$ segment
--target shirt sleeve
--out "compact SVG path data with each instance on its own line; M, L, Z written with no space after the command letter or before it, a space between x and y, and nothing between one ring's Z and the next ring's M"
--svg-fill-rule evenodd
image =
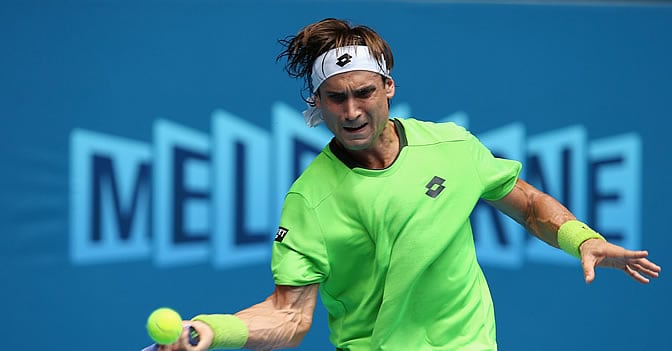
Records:
M290 192L285 198L280 221L280 227L273 243L271 267L275 283L279 285L302 286L322 282L328 274L328 261L322 232L313 207L308 206L304 198L299 194Z
M481 197L486 200L498 200L504 197L512 190L516 183L523 165L519 161L495 157L487 147L480 142L475 136L471 135L476 168L476 171L482 184L483 188Z

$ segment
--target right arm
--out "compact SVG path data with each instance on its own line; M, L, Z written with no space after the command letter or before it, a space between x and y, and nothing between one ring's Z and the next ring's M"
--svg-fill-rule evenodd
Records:
M249 329L249 333L245 348L256 350L270 350L282 348L290 348L298 346L310 328L317 297L319 284L297 287L287 286L276 286L275 291L265 301L234 314L242 319Z
M297 347L311 326L319 285L314 284L305 286L286 286L276 285L274 292L264 301L234 314L247 325L249 333L244 348L261 351ZM185 332L177 344L161 347L160 351L204 351L209 349L214 337L212 329L205 323L200 321L186 322L196 329L200 336L200 341L198 345L192 346L187 343L188 338Z

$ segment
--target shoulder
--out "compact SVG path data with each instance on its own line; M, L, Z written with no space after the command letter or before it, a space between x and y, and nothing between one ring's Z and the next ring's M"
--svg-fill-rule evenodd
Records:
M404 118L406 119L397 118L404 128L407 140L409 145L420 145L440 142L463 141L473 138L473 135L463 127L453 122L439 122L423 121L412 118Z
M309 207L313 207L331 194L343 180L348 173L348 169L329 151L329 147L327 145L315 158L294 182L289 190L288 194L300 195Z

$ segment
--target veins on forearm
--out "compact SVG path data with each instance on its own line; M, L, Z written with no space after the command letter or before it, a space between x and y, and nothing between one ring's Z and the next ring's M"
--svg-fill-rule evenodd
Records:
M300 343L310 327L315 303L312 298L304 294L309 293L303 289L295 291L276 289L276 291L264 301L239 312L235 314L244 321L248 327L249 333L245 348L261 351L295 347Z
M540 239L552 246L558 248L557 233L560 226L568 220L575 218L573 214L564 206L558 201L549 195L530 187L522 190L526 193L527 207L525 222L526 229Z

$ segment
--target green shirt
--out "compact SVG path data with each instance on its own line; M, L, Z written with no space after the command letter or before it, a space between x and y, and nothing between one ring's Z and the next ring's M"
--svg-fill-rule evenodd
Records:
M400 134L400 153L392 165L382 171L357 168L333 142L327 145L292 186L285 199L272 256L272 269L276 285L298 286L319 283L321 299L329 313L330 341L340 349L355 351L384 350L449 350L472 351L496 350L494 313L490 293L476 256L469 216L479 199L497 200L509 193L516 182L521 167L520 162L495 158L471 133L453 123L422 122L414 119L393 119Z

